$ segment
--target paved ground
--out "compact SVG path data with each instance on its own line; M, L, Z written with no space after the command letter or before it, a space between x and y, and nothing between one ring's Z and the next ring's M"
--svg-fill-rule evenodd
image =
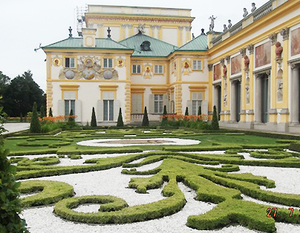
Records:
M24 130L29 129L30 125L30 123L4 123L3 126L6 130L8 130L7 132L3 133L3 134L15 132Z

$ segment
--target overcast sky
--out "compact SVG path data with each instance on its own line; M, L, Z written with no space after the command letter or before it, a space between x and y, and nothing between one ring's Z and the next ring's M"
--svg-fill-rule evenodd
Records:
M196 36L200 34L202 27L207 32L210 22L209 17L213 14L216 18L214 31L223 31L223 24L227 24L227 20L231 18L233 25L242 19L243 11L243 7L247 8L249 13L251 12L251 3L255 2L258 8L267 2L267 0L212 0L208 1L200 0L153 0L149 1L135 0L126 1L120 0L111 0L107 1L93 0L0 0L0 71L12 78L22 74L28 70L32 71L35 82L45 91L46 89L46 71L45 54L41 49L34 53L34 48L38 47L40 43L44 46L58 41L67 38L69 33L68 29L70 25L74 29L72 34L77 36L76 29L76 6L84 8L86 4L107 5L118 5L158 7L183 8L192 9L191 17L196 17L192 24L192 31Z

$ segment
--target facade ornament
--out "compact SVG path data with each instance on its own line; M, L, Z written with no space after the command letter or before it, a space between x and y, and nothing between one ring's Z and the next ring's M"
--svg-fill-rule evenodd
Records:
M150 64L148 64L144 66L144 69L143 74L144 78L148 79L153 77L153 75L152 68Z
M211 71L213 70L213 64L208 64L208 68L210 72Z
M252 5L251 12L252 14L256 9L256 4L254 2L250 5Z
M225 59L227 62L227 64L230 63L230 56L226 56Z
M280 33L283 37L283 40L285 40L289 39L289 28L284 28L286 29L282 29Z
M214 22L217 17L214 17L214 15L213 15L208 18L212 21L211 22L209 26L209 31L213 31L214 27Z
M229 18L228 20L228 28L229 30L232 26L231 20Z
M139 24L137 28L139 34L144 34L145 32L145 24Z
M206 29L202 28L201 31L201 35L205 35L205 34L204 30Z
M224 93L223 102L224 106L227 106L227 93Z
M226 32L228 29L225 23L223 26L223 32Z
M282 47L280 42L276 42L275 46L276 46L275 52L276 54L276 60L279 59L283 58L282 57L283 47Z
M225 64L225 60L223 59L220 60L221 65L224 65Z
M184 60L182 64L182 73L185 75L190 75L188 74L192 72L191 71L190 62L188 60Z
M254 52L254 45L250 44L252 45L248 45L247 48L250 54L253 54Z
M110 35L111 31L110 27L108 27L107 31L108 33L107 38L111 38L111 33Z
M249 71L249 67L250 61L248 56L246 55L244 55L243 59L244 57L244 61L245 71Z
M275 34L271 34L269 37L269 38L272 42L272 46L273 45L277 42L277 33L273 33Z
M227 67L224 63L223 68L223 76L224 78L227 77Z
M247 55L246 54L246 49L244 48L240 50L240 54L243 56Z
M250 102L250 88L248 84L247 84L245 88L246 92L246 104L249 104Z
M72 30L71 25L68 30L69 30L69 38L72 38Z
M243 15L244 19L248 14L248 12L246 8L243 8L243 13L244 11Z
M280 102L283 100L283 84L282 79L278 79L278 83L277 94L277 101Z

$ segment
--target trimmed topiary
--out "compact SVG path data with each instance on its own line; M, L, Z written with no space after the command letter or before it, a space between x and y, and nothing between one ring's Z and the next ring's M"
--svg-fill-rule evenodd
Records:
M145 106L143 118L142 122L142 126L149 126L149 121L148 117L147 110L146 106Z
M18 198L19 194L18 188L20 183L15 182L15 177L14 177L16 170L14 166L10 165L10 163L7 159L8 154L9 156L9 151L4 149L0 148L0 171L1 169L0 178L0 194L1 192L0 199L0 232L11 232L22 233L27 232L25 220L22 220L19 215L21 211L21 203Z
M199 106L198 109L198 118L197 119L198 121L202 121L202 115L201 106Z
M40 110L40 118L42 118L43 119L45 115L44 112L44 107L45 106L41 105Z
M119 112L117 124L117 127L123 127L124 125L123 121L121 108L119 108Z
M52 108L50 108L49 111L49 117L53 117L52 110Z
M38 117L37 110L37 106L35 101L33 105L33 110L31 120L30 129L30 133L40 133L41 131L41 127Z
M73 113L73 109L71 109L70 112L68 119L67 125L70 127L74 127L76 125L75 122L75 117Z
M213 116L211 125L211 129L214 130L219 130L218 116L217 115L216 107L214 104L213 111Z
M163 115L162 120L162 122L166 122L167 120L167 112L166 105L164 105Z
M95 110L93 106L92 110L91 123L91 127L97 127L97 123L96 119Z
M189 107L186 107L185 112L185 116L188 116L189 115L188 108Z

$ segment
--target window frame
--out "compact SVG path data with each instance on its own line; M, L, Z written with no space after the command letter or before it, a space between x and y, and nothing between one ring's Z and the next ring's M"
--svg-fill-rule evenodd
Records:
M132 67L132 74L141 74L141 65L139 64L133 64Z
M195 71L202 71L203 69L203 61L200 59L194 59L192 63L192 69ZM200 62L200 66L199 64Z
M103 68L113 68L113 58L112 58L106 57L108 58L103 58ZM111 62L111 67L110 64L110 60ZM105 67L105 63L106 61L106 65Z
M67 68L74 68L76 67L75 62L75 57L67 56L65 57L64 58L64 67ZM68 62L67 61L68 59ZM68 67L67 65L68 64Z
M165 95L161 94L154 94L154 113L157 114L162 114L163 112L163 102L164 104L163 97ZM156 104L157 102L157 106Z
M154 67L154 74L156 74L163 75L164 73L164 69L163 65L159 64L155 64ZM161 71L160 73L160 69L161 67Z

